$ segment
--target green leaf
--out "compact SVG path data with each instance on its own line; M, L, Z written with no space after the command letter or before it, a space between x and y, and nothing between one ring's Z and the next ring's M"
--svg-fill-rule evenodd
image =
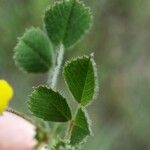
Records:
M24 33L24 35L20 38L18 43L16 47L15 48L15 52L14 59L17 66L22 70L26 72L33 73L42 73L47 72L50 68L52 64L52 46L48 38L45 33L38 28L36 28L32 27Z
M60 2L56 2L54 6L51 7L46 11L44 20L45 24L45 27L50 38L53 44L57 46L61 44L62 44L67 48L73 45L78 41L79 41L84 34L88 31L91 25L92 20L92 16L89 8L85 7L85 5L81 2L78 0L64 0Z
M37 117L45 120L46 121L62 122L66 122L70 120L72 118L70 109L67 103L65 98L61 96L58 92L53 91L53 90L46 87L38 86L40 87L35 88L30 97L30 99L28 103L29 105L29 110Z
M90 125L89 124L89 120L87 116L84 111L80 108L77 113L75 120L73 123L73 127L71 133L70 141L71 145L75 145L82 142L86 137L91 135Z
M94 61L92 57L93 56L88 57L84 56L79 58L69 61L71 62L66 63L66 64L64 67L64 72L63 70L64 77L69 88L77 102L81 104L83 106L85 106L90 103L93 99L96 93L96 70Z

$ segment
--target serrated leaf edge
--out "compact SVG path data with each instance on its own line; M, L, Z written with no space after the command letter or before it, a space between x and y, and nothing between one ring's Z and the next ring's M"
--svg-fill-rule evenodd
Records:
M31 98L33 93L36 92L37 89L41 87L43 88L47 88L47 89L51 90L60 95L65 99L67 104L70 111L71 118L66 117L65 115L65 117L70 120L68 120L69 122L72 118L72 115L71 110L69 104L68 104L66 99L62 94L57 91L54 90L46 85L37 85L39 86L34 87L36 86L32 87L33 91L32 92L28 97L28 100L26 101L28 108L29 111L31 115L35 116L33 112L31 111L30 102L30 98ZM63 112L63 114L64 114L64 113ZM42 120L43 120L43 119L42 118Z
M64 68L69 65L73 62L77 61L77 60L86 58L87 60L89 58L92 63L94 73L95 83L94 94L92 99L89 103L85 105L81 105L81 103L79 103L80 106L84 108L84 107L88 107L90 104L91 106L91 104L97 97L99 88L98 85L98 80L97 69L96 64L94 60L94 53L91 53L90 56L85 55L76 57L71 59L71 60L66 61L64 65L62 73L64 78L65 83L68 89L70 94L72 95L73 99L75 99L72 93L69 88L69 87L65 78L64 71L65 73Z
M91 53L90 55L92 64L93 66L94 73L95 85L94 93L93 97L93 101L98 97L99 91L99 85L98 76L97 65L94 59L94 53ZM92 102L92 101L89 103L89 106Z
M81 107L83 106L79 107L76 114L74 120L73 118L74 122L73 121L74 125L78 126L80 128L84 130L84 129L79 126L76 124L75 124L75 120L79 109L81 109L82 113L83 112L87 122L88 126L89 135L86 135L86 136L81 142L77 143L78 144L83 144L88 140L86 139L90 136L93 136L94 135L91 128L92 124L92 122L89 117L87 110L83 107ZM70 137L71 139L71 134ZM72 128L72 130L73 130L73 129ZM76 145L76 144L75 144L75 145Z
M30 28L26 28L23 34L21 34L23 35L17 38L17 43L15 47L14 48L14 52L13 59L15 63L15 64L19 69L21 71L24 73L29 73L34 74L34 72L32 72L28 71L21 66L16 60L16 55L18 54L17 50L16 50L18 45L21 40L23 41L25 45L26 45L30 48L32 49L32 48L28 46L28 45L23 39L24 35L32 29L35 29L40 31L44 33L39 27L37 27L31 26ZM43 58L42 60L39 54L37 54L33 49L33 51L41 60L45 62L45 61ZM50 43L50 41L48 37L46 33L45 35L49 41ZM51 66L47 65L47 63L43 63L46 64L49 68L50 69L50 67ZM41 73L46 73L44 72L38 72ZM48 72L50 70L47 71L45 72Z
M72 48L82 40L83 38L88 32L91 28L93 24L93 14L90 8L91 7L86 6L82 1L78 0L73 0L75 1L83 7L84 7L84 8L90 16L91 23L90 21L89 26L89 28L85 30L82 36L73 44L69 47L66 49L71 49ZM46 29L45 20L45 15L48 10L49 12L49 10L54 8L55 6L60 5L65 2L69 2L69 0L63 0L59 1L53 2L55 3L47 7L42 18L43 18L44 22L43 20L44 24L44 28L47 34L48 34ZM60 43L62 42L61 40Z

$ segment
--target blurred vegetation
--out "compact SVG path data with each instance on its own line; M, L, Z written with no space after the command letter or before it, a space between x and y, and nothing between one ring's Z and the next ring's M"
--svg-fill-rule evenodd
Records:
M91 31L82 42L79 43L74 49L67 52L66 55L66 59L83 54L88 54L94 51L98 68L100 87L99 96L93 105L89 107L93 124L94 136L89 139L89 141L85 147L85 150L150 150L150 40L150 1L148 0L84 0L87 5L91 7L94 15L94 23ZM16 94L11 104L12 107L20 111L26 112L26 100L33 86L46 82L46 75L42 75L24 74L15 67L13 59L12 60L14 46L16 45L17 37L22 35L25 29L31 26L38 26L43 28L42 19L42 15L46 6L55 0L0 0L0 71L0 78L5 78L14 86ZM64 86L64 82L60 80L59 88L61 91Z

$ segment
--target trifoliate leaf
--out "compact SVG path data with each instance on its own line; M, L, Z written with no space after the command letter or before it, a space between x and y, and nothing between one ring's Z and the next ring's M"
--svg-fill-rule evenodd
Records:
M16 63L17 66L22 70L26 72L33 73L42 73L47 72L50 68L52 64L52 46L50 42L49 43L49 38L38 28L36 28L32 27L24 33L24 35L20 38L18 43L16 47L15 48L15 52L14 59Z
M95 64L93 59L92 56L88 57L85 56L83 57L72 60L65 65L64 68L64 76L67 84L69 88L77 102L81 104L83 106L85 106L90 103L93 99L95 95L96 91L96 75Z
M53 90L46 87L38 86L40 87L35 88L30 98L29 103L28 101L30 111L37 117L45 120L46 121L63 122L69 121L71 118L71 112L69 107L66 101L66 99L57 92L53 91Z
M70 141L71 145L75 145L82 142L87 136L91 135L91 132L88 118L83 110L80 108L77 113L75 120L73 123L73 126L71 134Z
M57 46L61 44L62 44L67 48L71 46L80 40L80 39L90 27L91 25L92 20L92 16L89 8L85 7L85 5L81 2L78 0L63 0L63 1L55 3L55 5L46 10L44 21L45 21L45 27L50 38L53 44Z

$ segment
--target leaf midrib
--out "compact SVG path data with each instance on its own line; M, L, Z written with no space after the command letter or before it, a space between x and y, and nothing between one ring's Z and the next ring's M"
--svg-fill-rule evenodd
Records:
M26 45L33 51L40 60L42 64L43 63L48 69L50 66L45 60L41 54L37 51L35 51L33 47L30 45L32 44L30 44L26 41L23 39L22 40L24 43Z
M56 103L53 104L51 101L47 101L50 102L52 106L54 106L57 110L59 113L60 111L61 115L62 113L65 118L70 120L70 117L66 116L67 115L55 106L57 105L53 105ZM38 97L35 99L40 100L44 98L38 98ZM67 107L68 107L68 106L67 105Z
M73 11L75 4L75 0L71 0L73 1L72 4L68 17L67 21L68 19L66 26L63 38L63 44L67 36L67 32L69 28L70 22L71 24L71 19L73 12Z
M76 123L74 123L74 126L76 126L85 131L88 131L89 132L89 129L87 127L88 130L85 130L83 127ZM86 123L87 123L87 122L86 121Z
M82 103L82 101L84 93L86 82L89 69L90 61L90 57L88 60L88 63L86 75L83 88L80 100L80 103Z

